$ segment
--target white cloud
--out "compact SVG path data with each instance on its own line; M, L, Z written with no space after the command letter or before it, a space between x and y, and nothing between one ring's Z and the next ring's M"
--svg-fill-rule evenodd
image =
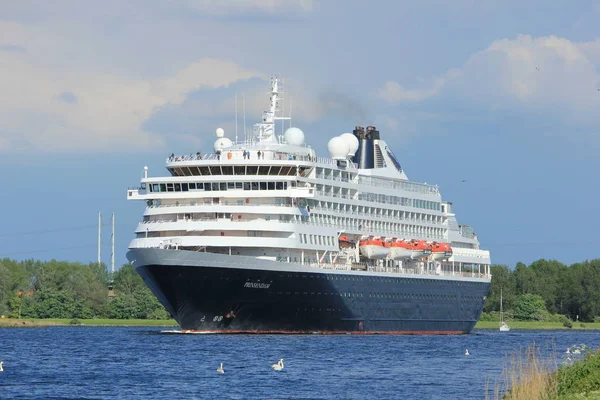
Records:
M17 23L0 23L0 44L24 47L22 52L0 52L0 92L4 93L0 98L0 150L44 152L126 150L145 149L163 145L163 138L144 131L141 126L158 108L168 104L180 104L190 92L204 88L214 88L227 86L239 80L261 75L243 68L230 61L206 58L192 63L181 70L165 77L145 78L107 72L97 68L74 68L64 59L68 58L51 35L40 34ZM58 53L52 57L47 54L54 51ZM49 47L42 52L39 47Z
M378 97L390 103L393 103L409 101L420 101L437 94L439 90L443 85L444 81L442 78L438 78L432 87L424 89L407 89L395 81L389 81L385 83L378 93Z
M472 55L459 69L449 71L431 81L429 88L417 90L408 90L395 81L386 82L378 93L379 97L390 103L407 102L418 102L433 98L446 96L454 101L475 105L484 105L493 109L525 109L541 113L548 113L579 123L600 124L600 94L597 89L600 85L600 40L583 43L577 43L553 36L535 38L528 35L520 35L515 39L506 39L494 41L489 47Z

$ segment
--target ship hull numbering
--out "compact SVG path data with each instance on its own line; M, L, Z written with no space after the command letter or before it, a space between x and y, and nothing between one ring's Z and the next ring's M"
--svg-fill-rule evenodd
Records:
M155 248L138 248L128 252L127 256L145 282L184 331L238 333L333 333L380 334L468 334L479 319L490 282L462 277L323 269L250 257Z

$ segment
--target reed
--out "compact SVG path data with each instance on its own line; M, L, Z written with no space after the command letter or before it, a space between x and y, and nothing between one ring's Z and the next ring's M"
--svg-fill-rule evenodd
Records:
M554 372L557 368L556 352L552 350L552 356L547 358L541 357L540 351L534 342L524 350L506 357L504 368L499 382L495 383L494 387L493 398L488 392L490 382L486 383L486 400L491 398L496 400L500 399L513 400L537 400L556 399L558 392L558 384L556 376Z

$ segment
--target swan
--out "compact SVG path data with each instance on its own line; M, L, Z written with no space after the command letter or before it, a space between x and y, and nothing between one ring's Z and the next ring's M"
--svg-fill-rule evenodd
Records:
M284 367L284 359L282 358L275 364L274 364L271 366L273 370L277 371L281 371Z
M221 361L219 368L217 368L217 371L219 374L223 374L224 373L223 364Z
M465 351L465 356L469 356L470 354L467 348Z

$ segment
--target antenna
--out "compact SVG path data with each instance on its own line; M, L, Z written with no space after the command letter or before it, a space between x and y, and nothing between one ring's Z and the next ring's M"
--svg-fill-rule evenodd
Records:
M285 107L283 91L280 98L281 104L281 116L284 117L285 111ZM282 119L282 124L281 133L283 136L285 125L285 120ZM282 78L282 82L281 85L283 90L285 90L285 85L284 78Z
M115 250L114 252L115 240L115 215L113 211L111 221L112 219L112 224L111 245L111 274L114 274L114 268L115 264L114 260L114 256Z
M101 264L101 229L102 219L101 212L98 212L98 239L97 256L97 260L98 264Z
M237 145L238 139L238 106L237 91L235 94L235 142Z
M246 115L245 98L245 94L243 94L243 122L244 130L245 142L247 142L247 138L246 123Z

